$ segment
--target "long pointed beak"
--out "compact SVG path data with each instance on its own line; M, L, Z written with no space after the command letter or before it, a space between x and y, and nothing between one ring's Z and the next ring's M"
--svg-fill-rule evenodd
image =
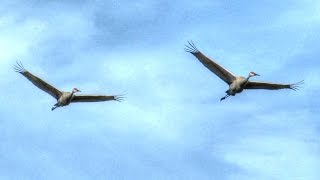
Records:
M257 76L261 76L259 74L255 74Z

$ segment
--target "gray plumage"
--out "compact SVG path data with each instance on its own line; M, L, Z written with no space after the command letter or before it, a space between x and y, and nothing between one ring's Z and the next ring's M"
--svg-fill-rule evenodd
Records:
M271 90L288 89L297 90L299 87L303 82L303 81L297 82L299 83L289 84L279 84L275 83L263 82L250 81L249 79L254 76L260 76L256 73L252 72L249 73L248 77L236 76L234 75L230 72L214 61L210 59L200 52L193 43L191 40L186 46L185 51L190 53L194 55L200 62L212 72L229 85L229 89L226 91L226 95L220 99L220 101L225 99L226 98L231 95L234 96L238 93L242 92L245 89L264 89Z
M23 75L24 76L36 86L49 94L57 100L57 102L52 108L52 110L56 109L56 108L69 105L70 103L79 102L93 102L108 101L113 100L118 101L122 101L124 97L121 95L113 95L109 96L103 95L76 95L74 94L81 91L75 87L71 92L67 92L61 91L57 89L43 80L26 70L21 63L22 62L17 62L17 65L14 65L14 67L15 71Z

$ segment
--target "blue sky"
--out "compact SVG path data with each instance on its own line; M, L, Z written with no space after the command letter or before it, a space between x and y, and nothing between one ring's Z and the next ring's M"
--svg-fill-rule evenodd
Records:
M117 1L55 1L35 0L17 1L13 0L0 3L0 84L1 88L0 123L0 179L183 179L258 179L262 180L279 179L316 180L320 178L320 136L318 92L320 85L319 57L320 3L312 0L296 1L210 1L123 0ZM255 80L289 83L306 80L301 91L282 90L278 91L248 90L223 102L219 102L228 86L204 67L191 55L183 51L187 40L193 40L199 50L216 60L235 74L245 76L252 70L260 74ZM115 102L76 104L50 112L55 100L37 88L11 68L19 59L27 69L62 90L69 91L75 86L85 93L127 94L126 100L121 103Z

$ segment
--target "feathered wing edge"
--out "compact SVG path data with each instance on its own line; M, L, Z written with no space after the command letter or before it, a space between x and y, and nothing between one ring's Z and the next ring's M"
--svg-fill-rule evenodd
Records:
M113 95L109 96L103 95L75 95L71 101L72 102L93 102L110 101L112 100L116 101L121 102L125 99L125 95Z
M303 80L296 83L290 84L280 84L267 82L249 81L244 88L245 89L262 89L273 90L286 89L290 89L295 91L300 89L301 85L304 84L304 80Z
M216 75L221 79L227 83L227 84L231 84L235 78L235 76L230 72L214 61L207 57L198 50L192 41L188 41L188 45L185 45L185 51L190 53L194 55L203 65Z
M14 70L19 73L23 75L24 76L36 86L42 90L46 92L56 99L59 99L60 95L61 97L62 92L57 89L43 80L36 76L31 73L25 69L22 63L17 61L17 64L13 66Z
M290 84L289 90L290 89L291 89L295 91L300 89L302 84L304 84L304 80L302 80L296 83Z

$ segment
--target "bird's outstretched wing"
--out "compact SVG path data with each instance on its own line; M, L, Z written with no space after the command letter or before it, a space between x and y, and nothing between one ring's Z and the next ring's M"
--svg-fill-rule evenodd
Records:
M56 99L60 99L59 98L62 94L62 92L57 89L44 81L36 76L27 71L23 66L21 62L17 62L17 65L14 65L14 67L15 71L23 75L24 76L36 86L42 90L46 92Z
M106 95L75 95L71 101L72 102L93 102L108 101L113 100L121 102L124 98L124 96L122 95L104 96Z
M235 76L230 72L212 60L207 57L199 51L193 43L192 41L188 42L189 45L186 45L185 51L190 53L194 55L202 64L224 81L228 84L230 84L235 80Z
M279 84L275 83L261 82L249 81L244 88L245 89L263 89L272 90L287 89L291 89L296 91L297 90L301 87L299 86L304 83L303 79L302 81L292 84Z

